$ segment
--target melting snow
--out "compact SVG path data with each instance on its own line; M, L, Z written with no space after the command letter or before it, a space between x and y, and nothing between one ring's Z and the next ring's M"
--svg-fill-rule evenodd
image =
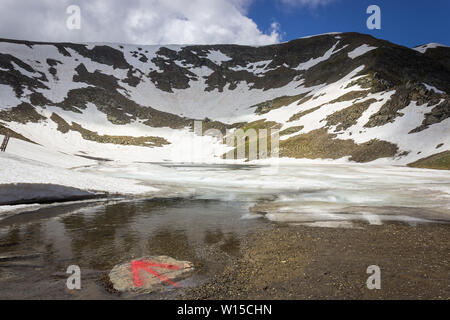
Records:
M431 49L439 47L447 47L447 48L449 47L438 43L431 43L416 47L412 49L421 53L425 53L428 49Z
M432 90L436 92L437 93L444 94L445 92L440 90L433 86L429 85L425 83L422 84L426 87L427 90Z
M377 47L373 47L366 44L364 44L359 47L348 53L348 55L351 59L355 59L355 58L365 54L375 49L377 49Z
M0 94L1 100L0 109L9 109L15 107L22 102L21 101L21 100L17 98L15 93L12 87L8 85L0 84Z
M232 60L233 59L224 54L220 51L214 50L210 50L207 55L207 59L208 59L214 62L215 64L220 65L224 62Z
M294 69L299 70L307 70L321 62L328 60L332 55L338 52L346 47L347 45L335 51L336 48L339 43L339 41L331 47L322 57L314 58L312 58L306 62L302 63L301 63Z

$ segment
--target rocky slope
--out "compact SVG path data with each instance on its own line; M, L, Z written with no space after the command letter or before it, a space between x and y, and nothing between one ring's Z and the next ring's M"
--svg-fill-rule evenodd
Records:
M268 128L280 128L280 157L318 159L347 159L351 161L387 163L444 169L450 169L450 48L435 43L411 49L366 35L354 33L333 33L262 47L227 45L185 46L146 46L111 44L42 43L0 39L0 134L9 133L12 137L40 145L49 150L92 158L139 161L214 161L230 150L221 139L196 133L192 128L194 120L203 120L203 129Z

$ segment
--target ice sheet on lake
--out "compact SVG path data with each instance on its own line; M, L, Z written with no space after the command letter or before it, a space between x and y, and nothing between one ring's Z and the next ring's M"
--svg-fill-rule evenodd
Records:
M90 167L87 171L97 170L114 177L141 180L150 185L154 185L168 192L196 199L206 199L228 201L240 201L249 203L251 214L258 215L262 214L270 220L280 222L317 224L343 226L348 224L336 222L360 221L373 225L378 225L391 221L398 221L413 224L437 221L443 222L450 221L450 175L447 171L425 170L403 167L344 164L309 163L285 164L278 167L271 167L252 165L175 165L135 164L124 167L112 165L99 168Z

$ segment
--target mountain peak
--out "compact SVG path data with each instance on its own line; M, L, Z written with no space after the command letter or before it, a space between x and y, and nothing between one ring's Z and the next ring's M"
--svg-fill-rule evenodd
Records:
M184 143L181 138L188 136L204 147L198 158L210 160L222 156L227 148L221 142L198 136L191 131L193 120L204 120L205 129L218 129L225 133L226 129L246 128L279 128L282 136L280 150L282 156L295 158L348 159L359 162L369 162L380 159L397 164L412 163L450 148L448 131L450 76L446 50L431 50L421 55L410 49L360 33L329 33L262 47L231 45L145 46L97 43L82 44L66 43L45 43L0 39L0 133L7 133L16 138L69 154L112 159L129 159L130 150L139 150L133 156L133 161L159 160L182 160Z

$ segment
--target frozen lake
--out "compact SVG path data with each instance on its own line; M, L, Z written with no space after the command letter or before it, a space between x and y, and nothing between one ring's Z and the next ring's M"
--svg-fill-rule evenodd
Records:
M231 164L209 165L196 165L165 163L141 163L127 166L112 164L86 168L82 171L101 173L110 176L140 180L144 183L160 188L162 193L174 194L182 198L248 202L250 209L243 218L255 218L263 215L270 220L282 222L315 224L319 226L336 226L349 227L352 221L365 221L371 224L381 224L385 221L401 221L413 224L425 222L450 220L450 171L424 170L405 167L316 163L294 164L286 164L275 166Z
M166 255L193 262L199 269L195 276L181 283L182 288L189 288L207 280L235 255L239 253L241 242L254 232L264 232L280 224L324 227L374 230L377 225L382 229L393 223L409 226L428 225L442 226L450 222L450 174L444 171L422 170L399 167L323 164L284 165L277 168L257 165L198 165L145 163L124 165L108 163L95 167L85 167L77 170L103 175L136 179L160 189L160 194L171 198L100 200L78 202L62 205L42 205L35 211L25 212L0 221L0 256L12 257L0 263L0 298L75 298L65 290L66 268L74 263L83 269L83 291L79 293L81 298L116 298L106 292L100 279L116 264L146 255ZM175 297L181 293L169 290L146 298Z

